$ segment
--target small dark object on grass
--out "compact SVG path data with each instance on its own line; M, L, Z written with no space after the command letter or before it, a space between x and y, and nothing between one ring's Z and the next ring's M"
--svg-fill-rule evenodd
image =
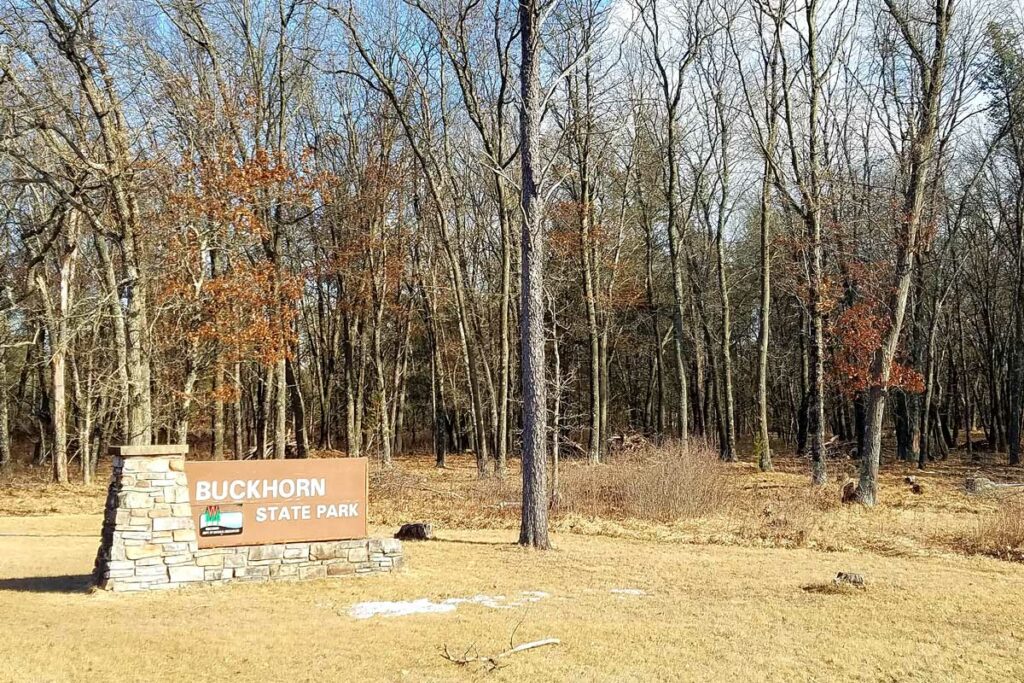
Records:
M911 485L913 485L917 483L916 477L914 476L906 476L904 480L904 483Z
M394 537L400 540L430 540L434 538L432 524L428 523L412 523L408 524L403 524Z
M853 480L849 480L844 485L842 489L841 500L842 504L848 504L857 502L857 485Z
M923 492L923 488L921 484L917 483L913 483L911 486L911 492L916 495L921 495Z
M850 586L858 588L865 588L865 580L862 574L847 572L838 572L833 580L833 584L836 586Z

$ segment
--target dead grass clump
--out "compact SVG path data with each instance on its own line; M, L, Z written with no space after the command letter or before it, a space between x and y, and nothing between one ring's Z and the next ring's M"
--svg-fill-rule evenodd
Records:
M739 532L741 537L774 547L805 547L821 515L810 498L780 498L765 504L757 518L745 520L740 524Z
M811 547L834 550L842 549L844 544L830 524L841 511L841 486L809 486L804 479L798 484L790 486L768 486L752 489L744 501L736 517L738 525L737 532L740 537L758 545L774 547Z
M733 505L734 491L725 468L712 453L703 449L656 449L652 448L604 465L566 468L559 488L558 512L585 516L666 522L707 516L724 511Z
M1005 502L997 512L982 519L974 529L969 531L966 543L968 551L1011 561L1024 562L1024 501L1018 499Z
M823 512L828 512L837 510L842 507L841 494L841 488L829 485L822 486L809 486L802 493L802 498L812 510Z
M504 478L490 477L486 479L474 479L464 485L466 499L462 509L475 515L482 525L485 519L490 525L498 527L510 527L518 523L521 515L521 475L507 473Z
M73 465L69 468L72 483L60 485L51 482L51 469L47 466L34 466L16 462L0 472L0 516L32 516L50 514L93 514L102 512L107 488L109 466L101 464L95 481L89 485L80 484L81 475Z

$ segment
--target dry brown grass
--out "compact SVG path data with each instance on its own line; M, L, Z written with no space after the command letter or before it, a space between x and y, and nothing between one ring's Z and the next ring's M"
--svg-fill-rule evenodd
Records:
M406 543L407 567L397 575L294 583L245 584L138 595L84 593L97 542L99 515L0 517L0 608L7 637L0 638L0 681L255 681L284 679L302 681L531 681L535 680L630 681L1018 681L1024 679L1020 617L1024 610L1024 566L988 558L940 557L885 557L872 553L687 545L556 533L554 551L540 554L516 547L514 530L480 531L441 530L438 542ZM522 608L504 610L469 604L451 613L355 620L347 612L355 602L518 594L522 591L545 591L551 596ZM445 645L459 654L471 645L482 655L505 650L513 630L517 643L555 636L563 644L510 658L493 674L451 664L440 656ZM814 591L805 587L829 582L838 570L860 572L871 582L868 590ZM612 593L612 589L640 589L644 595Z
M86 680L415 680L482 679L483 672L455 666L439 656L445 645L458 652L471 645L485 656L505 649L514 630L516 643L554 636L564 644L511 658L487 680L750 680L1024 680L1020 616L1024 611L1024 566L1008 548L1021 548L1022 493L967 496L961 482L978 466L952 460L924 473L888 464L882 476L882 503L874 509L839 505L839 487L853 465L831 462L834 479L826 488L809 487L806 461L779 457L775 473L759 473L751 463L723 464L712 457L651 450L596 466L563 462L559 504L552 508L555 552L528 552L513 545L519 514L519 472L512 468L505 479L478 480L472 456L453 456L448 469L437 470L427 456L399 458L396 468L372 473L370 517L378 533L390 533L401 521L434 521L440 541L407 545L407 568L395 576L288 584L251 584L136 596L85 594L100 527L105 485L55 487L45 482L47 472L21 468L0 475L0 613L10 638L0 638L0 680ZM354 621L347 612L354 602L516 594L543 590L552 596L522 609L502 610L466 604L453 613ZM863 573L869 589L837 588L830 581L837 571ZM1022 471L987 465L983 474L997 481L1024 481ZM917 476L925 492L916 496L902 480L908 473Z
M687 455L671 447L615 456L597 467L578 461L563 462L559 493L551 509L552 526L556 531L633 539L723 545L817 549L837 552L863 550L887 556L923 556L947 554L993 554L974 539L992 524L1001 524L999 497L968 495L962 487L967 476L980 472L997 481L1024 481L1024 470L990 463L982 466L952 458L920 473L911 465L887 463L881 477L882 502L873 509L840 504L841 484L856 473L856 463L843 460L830 462L831 482L820 489L809 485L807 460L780 457L775 472L760 473L752 463L725 464L703 451ZM406 457L392 470L374 472L371 485L371 516L374 523L393 525L416 520L431 520L441 529L515 528L519 520L520 476L513 462L506 478L479 480L471 456L451 456L448 469L438 470L427 457ZM912 474L924 492L916 495L903 479ZM1024 491L1016 489L1014 495L1024 498ZM1004 559L1020 559L1003 552Z
M703 449L683 450L677 446L663 449L650 449L616 458L610 464L568 467L560 484L555 507L556 514L613 519L629 519L663 523L709 516L723 513L736 503L735 494L726 470L713 454Z
M984 518L978 522L972 533L967 534L964 545L969 552L986 555L1010 561L1024 562L1024 501L1016 497L1005 501L995 513Z
M57 485L50 482L50 471L47 467L37 468L20 465L15 465L0 471L0 516L5 515L19 516L28 515L68 514L102 512L110 468L109 463L104 462L99 467L98 482L88 486L78 483Z
M864 550L887 556L922 556L951 553L991 555L1006 559L1023 559L1013 549L1014 521L1020 514L1002 514L1000 500L1024 499L1023 489L1012 489L998 495L968 495L962 487L966 477L977 473L999 482L1024 481L1024 469L962 461L955 456L921 473L909 465L886 463L881 476L881 503L874 509L839 505L841 483L856 472L856 463L844 460L830 462L831 483L821 488L810 487L807 460L777 456L775 472L760 473L751 462L726 464L702 450L686 454L670 446L614 456L597 467L573 459L562 462L559 492L550 511L554 531L632 539L762 547L803 548L832 551ZM519 524L520 472L514 459L505 478L478 479L472 454L451 455L447 469L436 469L429 455L400 456L391 470L371 469L370 523L389 527L412 521L431 521L440 529L513 529ZM19 467L0 474L0 515L18 515L99 513L103 506L106 484L55 486L47 483L47 470ZM912 474L922 486L923 494L914 494L903 478ZM99 472L109 471L109 464L103 462Z

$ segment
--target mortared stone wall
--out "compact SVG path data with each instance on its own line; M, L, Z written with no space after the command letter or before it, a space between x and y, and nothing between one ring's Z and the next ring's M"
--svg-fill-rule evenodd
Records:
M216 584L229 582L321 578L393 571L402 564L402 542L392 538L287 543L268 545L199 549L184 467L187 446L159 445L114 447L113 470L107 497L101 543L94 567L94 580L98 588L115 591L166 589L195 584Z

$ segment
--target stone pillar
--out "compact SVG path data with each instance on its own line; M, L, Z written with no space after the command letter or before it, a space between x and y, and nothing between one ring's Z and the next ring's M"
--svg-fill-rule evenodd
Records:
M94 582L99 589L118 591L167 589L185 585L226 583L230 581L253 581L322 578L394 571L401 567L403 556L401 541L391 538L354 539L324 542L301 542L199 549L185 469L185 456L189 447L182 445L112 447L113 469L107 500L101 542L94 569Z
M124 591L175 587L183 583L204 580L204 569L196 565L197 539L189 502L189 494L185 471L186 445L113 446L113 470L108 492L101 542L94 569L94 581L100 589Z

